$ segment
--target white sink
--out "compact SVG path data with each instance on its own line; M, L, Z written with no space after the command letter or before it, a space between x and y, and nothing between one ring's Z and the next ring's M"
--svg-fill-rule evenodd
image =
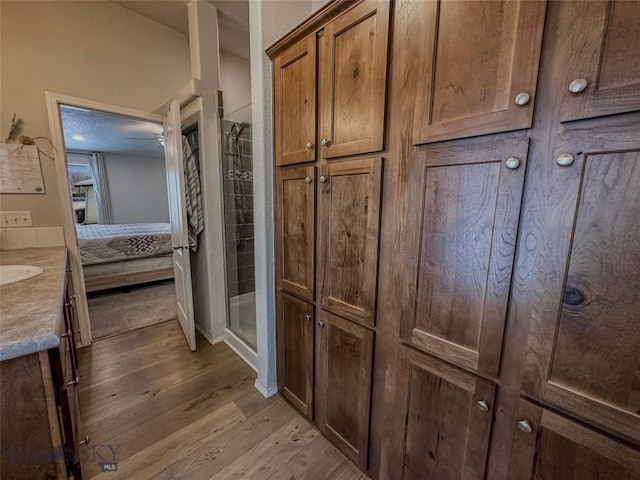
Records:
M19 265L2 265L0 268L0 286L17 282L31 278L43 273L43 269L37 266Z

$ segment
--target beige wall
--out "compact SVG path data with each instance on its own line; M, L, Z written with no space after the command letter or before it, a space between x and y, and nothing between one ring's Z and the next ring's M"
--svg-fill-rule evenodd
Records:
M45 98L46 90L142 110L159 112L174 93L190 79L188 36L107 1L11 1L1 0L0 5L0 132L2 139L6 136L14 111L24 122L24 133L32 137L50 135ZM5 210L31 210L35 227L62 225L55 169L53 161L41 155L46 195L0 195L0 209ZM38 141L45 153L52 153L46 141Z

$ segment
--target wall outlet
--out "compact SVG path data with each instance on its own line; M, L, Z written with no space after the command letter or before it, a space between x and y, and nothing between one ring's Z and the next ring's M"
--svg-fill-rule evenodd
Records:
M4 228L27 227L32 227L33 225L31 213L30 211L6 211L4 212L0 212L0 227Z

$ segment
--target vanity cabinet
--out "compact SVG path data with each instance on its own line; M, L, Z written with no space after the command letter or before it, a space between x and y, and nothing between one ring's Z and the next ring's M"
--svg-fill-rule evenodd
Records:
M523 137L505 140L486 139L469 142L463 146L429 146L418 151L411 160L411 173L408 188L412 204L405 223L413 226L409 233L404 279L408 286L402 308L401 336L404 341L452 363L492 376L498 373L518 226L520 207L528 153L528 139Z
M484 478L494 405L495 385L449 365L428 355L416 351L408 347L402 347L398 372L398 405L402 405L401 415L406 427L403 448L403 469L401 478L408 480L434 479L443 480L463 479L468 480Z
M531 127L545 14L545 1L539 0L462 1L433 0L417 2L407 9L421 27L413 41L420 45L418 65L420 82L414 92L417 96L414 119L413 142L417 144L468 137Z
M521 400L516 424L514 428L511 460L509 468L509 478L525 480L598 480L602 479L633 480L640 480L640 450L615 440L596 430L587 427L526 400Z
M72 291L68 280L61 297L63 301L56 333L60 338L60 345L55 348L3 361L0 367L0 402L2 406L1 427L2 433L0 437L2 461L1 479L48 478L82 480L82 475L79 451L80 445L88 443L89 438L81 439L80 411L78 389L78 375L74 336L77 328Z
M562 107L561 120L566 121L582 119L640 110L640 35L640 3L636 1L622 1L611 0L590 2L574 1L562 2L562 8L557 23L554 27L559 33L558 43L565 46L558 52L561 57L558 64L562 66Z

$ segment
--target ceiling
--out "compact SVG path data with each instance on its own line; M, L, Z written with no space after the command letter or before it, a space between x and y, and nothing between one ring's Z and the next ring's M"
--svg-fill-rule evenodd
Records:
M206 0L218 9L218 31L220 49L249 60L250 56L249 41L249 0ZM183 33L188 34L188 22L187 5L189 0L112 0L114 3Z
M164 158L164 151L159 140L163 130L162 125L154 123L137 120L127 117L73 107L61 106L61 112L65 144L66 150L112 153L159 158ZM79 141L72 138L77 135L84 137L84 141Z

